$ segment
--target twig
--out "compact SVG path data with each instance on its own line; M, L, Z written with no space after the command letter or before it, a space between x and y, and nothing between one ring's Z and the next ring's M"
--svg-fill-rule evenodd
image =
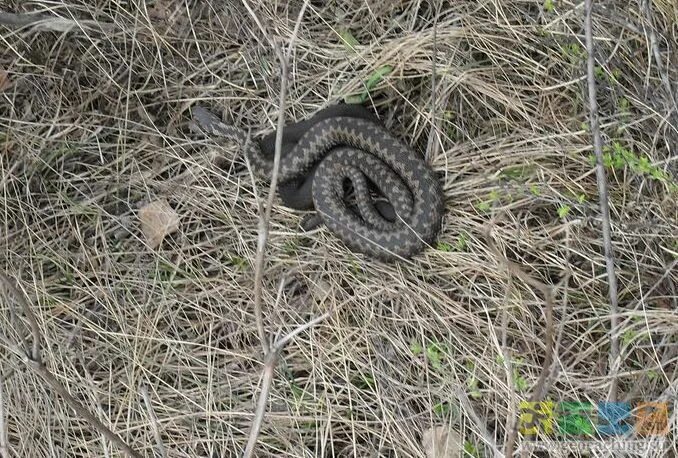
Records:
M437 8L433 26L433 51L431 77L431 115L432 119L431 130L429 134L427 147L426 151L428 160L436 155L440 147L439 140L438 129L439 125L437 117L437 104L438 106L436 73L437 61L437 26L439 11Z
M545 351L544 358L540 374L530 397L530 401L537 401L544 395L547 380L553 359L554 345L554 319L553 315L554 303L554 288L534 278L523 270L521 266L507 259L499 250L496 246L491 236L491 227L488 227L485 232L485 238L488 245L493 253L507 269L510 274L517 277L530 286L541 293L544 299L545 307L545 334L544 339ZM509 429L505 445L505 455L510 458L513 454L513 451L517 434L517 420L514 420L511 427ZM569 276L565 276L562 282L566 282Z
M461 389L457 389L456 393L460 403L460 405L478 429L482 440L492 449L494 458L503 458L509 455L504 455L498 448L496 443L485 426L485 422L481 421L479 417L465 392Z
M667 94L670 100L674 110L678 111L678 103L673 93L670 80L666 71L665 70L657 41L654 25L651 2L648 0L641 0L641 7L648 23L649 35L650 44L657 68L657 71Z
M167 458L167 453L163 443L162 439L158 425L158 420L154 410L152 404L148 390L148 388L145 384L140 387L140 392L142 396L148 413L150 425L153 432L157 447L158 453L162 458Z
M266 32L266 30L262 24L258 17L252 9L247 0L242 0L243 5L244 5L248 12L255 22L262 34L267 40L272 47L275 46L273 42L269 36Z
M9 453L8 438L6 416L4 396L5 382L6 378L3 373L0 377L0 458L9 458Z
M11 278L1 271L0 272L0 280L7 290L15 299L19 304L24 312L29 322L33 339L32 340L32 348L30 354L33 360L41 360L40 351L41 337L37 321L30 307L25 298L24 294L18 290Z
M302 18L310 0L305 0L299 12L291 38L288 45L287 51L283 53L275 42L276 49L281 63L281 84L279 100L279 108L275 144L273 168L269 188L269 192L266 207L259 221L259 231L255 265L254 306L255 318L265 359L262 387L254 417L250 430L248 441L243 456L247 458L251 457L254 451L265 412L272 379L279 352L293 335L286 340L279 340L270 348L264 327L262 307L263 280L265 252L269 234L270 218L276 191L281 157L289 63ZM245 0L243 0L248 11L264 34L267 35L259 20ZM318 321L313 320L312 324L326 318L326 313Z
M72 409L100 433L116 445L129 456L135 458L140 458L143 456L137 452L124 442L124 440L107 427L97 418L86 409L79 401L75 399L47 368L42 362L40 354L40 344L41 340L39 328L37 320L24 296L13 283L10 277L3 272L0 272L0 280L19 304L30 324L33 336L33 340L32 351L23 353L22 359L25 364L39 374L48 385L61 396Z
M612 378L608 395L609 400L613 401L617 400L617 386L618 382L616 374L618 370L619 358L619 348L618 325L619 327L617 281L615 271L614 256L611 238L610 216L606 172L603 164L602 141L599 123L594 66L594 48L592 28L592 14L593 0L585 0L585 37L587 53L587 75L590 111L590 126L593 137L593 146L596 159L596 172L602 223L603 240L608 282L608 292L610 304L611 319L610 332L610 353L609 357L611 374Z
M262 376L262 385L250 431L247 445L243 454L243 458L249 458L252 456L266 411L268 398L276 365L278 361L279 355L289 341L302 332L318 324L328 318L332 314L331 310L298 327L275 342L267 355Z
M112 31L116 28L115 24L96 21L94 20L81 20L69 19L60 17L43 15L35 13L18 14L5 12L0 11L0 25L4 25L10 27L22 28L32 26L35 30L44 31L69 32L73 30L85 29L94 30Z
M279 100L279 110L275 142L274 161L266 207L259 221L259 229L257 249L255 263L254 308L255 317L264 355L269 353L269 343L264 329L262 307L262 295L265 251L268 239L271 211L276 193L282 144L289 62L300 23L310 0L306 0L301 9L287 50L284 54L276 47L281 63L281 86ZM259 20L245 2L247 9L259 24Z

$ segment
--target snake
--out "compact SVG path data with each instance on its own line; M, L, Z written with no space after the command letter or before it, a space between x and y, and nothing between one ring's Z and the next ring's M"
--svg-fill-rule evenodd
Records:
M444 203L440 182L431 167L408 146L389 132L374 114L361 105L337 104L320 110L309 118L283 127L281 152L278 169L278 194L285 206L297 210L315 210L316 219L310 218L304 229L308 230L322 223L350 249L384 261L406 260L420 253L434 242L441 228ZM225 137L243 146L245 155L255 174L271 181L273 174L276 132L251 140L245 130L225 123L205 107L197 106L192 109L194 123L209 136Z

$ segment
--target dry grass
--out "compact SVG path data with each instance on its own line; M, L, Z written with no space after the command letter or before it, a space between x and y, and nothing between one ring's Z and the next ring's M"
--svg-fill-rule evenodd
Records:
M327 230L305 235L297 230L300 216L280 206L273 207L263 292L264 325L272 341L333 307L333 317L301 334L287 345L274 375L269 407L259 438L257 456L424 456L420 437L432 425L450 422L481 456L491 456L490 441L503 450L520 401L531 397L540 378L546 346L544 296L497 258L484 236L490 226L497 249L537 282L554 286L567 277L566 284L554 290L554 361L540 395L556 400L605 400L610 386L610 313L587 110L582 3L556 0L550 12L541 1L456 1L437 10L427 2L355 0L344 2L312 2L303 18L291 63L285 118L300 119L349 94L362 92L361 83L384 64L395 70L371 92L369 102L392 130L424 154L432 125L438 125L439 147L429 160L444 181L447 207L440 243L410 263L382 264L349 252ZM278 56L241 3L161 0L153 2L57 2L4 0L3 11L35 11L72 21L70 32L52 31L48 20L37 30L0 27L0 70L7 70L11 85L0 94L0 268L14 278L30 300L39 325L43 363L76 399L126 442L146 456L236 456L243 451L260 387L263 357L252 304L259 199L265 199L266 186L249 175L241 152L231 146L219 147L189 129L191 105L209 105L229 121L258 133L275 128L280 81ZM598 55L597 84L603 144L617 142L669 176L658 181L630 166L608 169L613 242L619 286L620 332L619 399L675 399L678 375L677 258L678 211L676 205L678 122L676 106L678 6L667 0L650 3L613 1L594 9L593 28ZM2 365L0 447L8 456L119 456L120 450L102 437L15 354L30 326L8 294L0 304L0 360ZM167 199L180 217L180 229L154 250L145 243L136 217L139 206L158 198ZM263 28L286 47L302 2L249 2ZM431 109L431 69L436 66L437 111ZM346 29L360 42L352 51L338 37ZM433 23L437 21L437 54L433 53Z

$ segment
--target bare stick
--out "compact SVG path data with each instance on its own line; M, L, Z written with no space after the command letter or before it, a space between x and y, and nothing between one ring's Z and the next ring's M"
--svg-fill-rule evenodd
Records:
M19 14L4 12L0 11L0 25L17 28L32 27L36 30L41 31L45 31L68 32L73 30L84 29L94 30L99 29L105 31L111 31L116 28L115 24L102 22L91 20L80 20L70 19L54 16L43 15L35 13Z
M615 271L614 256L611 238L610 216L606 172L603 164L602 141L600 130L596 94L596 87L594 69L594 48L592 28L592 14L593 0L585 0L585 32L587 55L587 76L590 112L590 125L593 138L593 146L596 159L596 172L602 223L603 240L608 282L608 292L610 304L611 319L610 334L610 350L609 361L612 380L608 396L609 400L613 401L617 400L617 386L618 382L616 374L618 370L619 358L619 345L618 328L619 324L617 282Z
M126 444L122 438L113 432L91 413L78 401L67 390L47 368L42 362L40 354L40 334L37 320L24 296L13 283L13 281L4 272L0 272L0 279L18 303L29 322L33 335L33 344L31 352L27 352L23 355L22 359L25 364L39 374L48 385L63 398L66 402L79 416L83 418L94 428L122 450L127 455L134 458L140 458L143 456Z
M427 148L427 160L437 155L440 146L439 142L438 129L439 125L437 117L437 100L438 100L436 75L437 57L437 26L439 11L437 8L433 26L433 51L431 77L431 115L432 119L431 130L429 134Z
M247 445L243 454L243 458L249 458L252 456L266 411L267 403L275 369L280 353L289 342L299 334L323 321L329 317L333 312L329 311L298 327L286 335L275 342L267 355L263 373L261 391L258 399L254 417L250 431Z
M0 270L0 280L5 286L8 291L15 299L19 304L24 312L29 322L32 334L32 349L30 353L32 359L40 361L40 353L41 337L37 321L30 307L25 298L24 294L18 290L12 279Z
M545 351L544 358L540 374L530 397L530 401L537 401L543 396L546 389L546 381L550 372L550 368L553 360L554 344L554 319L553 314L554 304L554 288L534 278L523 270L521 266L507 259L499 250L496 246L491 236L491 230L489 227L485 232L485 238L488 245L493 253L507 269L509 273L521 279L527 284L541 293L544 298L545 306L545 335L544 339ZM510 458L513 454L513 451L517 434L517 421L513 421L509 427L505 447L505 455ZM564 282L569 277L565 276Z
M158 425L158 420L154 410L152 404L148 390L148 388L145 384L140 387L140 392L143 398L148 414L151 427L153 432L157 447L158 453L162 458L166 458L167 454L166 450L164 446Z
M479 417L465 392L461 389L457 389L456 393L462 408L478 429L481 439L492 449L494 458L504 458L504 456L498 448L496 443L485 426L485 422L481 421L480 417Z
M286 52L282 52L276 43L276 48L281 64L281 84L279 100L279 110L276 133L273 168L266 207L259 221L259 232L255 265L254 306L255 317L265 359L262 387L246 447L243 456L247 458L251 457L253 453L266 410L267 401L279 353L289 339L294 338L295 333L287 339L279 340L270 349L264 326L262 307L263 280L265 252L269 233L271 211L276 193L282 146L287 86L290 59L303 15L310 0L305 0L300 11ZM261 23L245 1L245 5L262 31L266 35ZM325 319L326 314L319 318ZM313 319L313 323L320 322Z
M97 418L92 414L77 400L70 394L67 390L44 365L42 362L33 360L27 354L24 359L24 363L40 374L50 387L59 394L76 413L83 418L100 433L117 446L127 455L134 458L141 458L142 455L125 443L123 439L108 428Z
M650 44L657 67L657 71L674 110L678 110L678 103L673 93L670 80L664 67L662 58L660 53L654 28L653 14L651 9L653 4L648 0L641 0L641 7L648 23L648 32Z
M271 46L274 46L274 43L266 32L266 31L258 17L252 9L247 0L242 0L243 4L261 32L267 40Z
M255 264L254 306L255 318L265 356L269 351L269 343L264 329L262 307L262 284L264 269L264 257L269 233L270 217L277 187L282 144L287 85L289 62L300 23L310 0L306 0L301 9L286 53L278 52L281 63L281 86L279 100L279 110L275 143L274 162L266 207L259 221L259 229L257 249ZM260 22L252 10L247 8L259 25Z
M4 401L4 396L5 382L6 378L3 373L0 377L0 458L9 458L9 453L8 438L6 416Z

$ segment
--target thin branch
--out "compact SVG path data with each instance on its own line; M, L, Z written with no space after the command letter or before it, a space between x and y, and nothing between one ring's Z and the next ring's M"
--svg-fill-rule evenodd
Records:
M431 126L431 130L429 134L426 152L428 160L429 159L436 156L440 147L438 129L439 131L439 124L437 116L437 109L438 101L436 72L437 64L437 27L439 12L439 8L437 8L433 26L433 51L431 75L431 115L432 121Z
M158 420L154 409L153 408L150 396L148 390L148 388L145 384L141 386L140 390L149 418L149 422L155 438L158 454L163 458L167 458L167 453L163 443L158 424Z
M127 455L134 458L140 458L143 456L126 444L122 438L113 432L91 413L78 401L67 390L47 368L42 362L40 354L40 344L41 340L39 328L37 320L30 307L25 297L18 290L14 285L12 280L5 273L0 271L0 280L7 288L18 303L29 322L33 335L33 339L32 352L27 352L22 355L22 359L25 364L39 374L48 385L63 398L66 402L78 415L86 420L90 425L116 445Z
M0 11L0 24L9 27L18 28L33 27L34 30L41 31L45 31L68 32L81 29L111 31L117 28L115 24L91 20L82 20L70 19L33 13L18 14Z
M608 396L609 400L613 401L617 400L617 375L619 360L619 338L618 334L619 318L617 283L615 271L614 256L611 238L610 215L606 173L603 163L602 140L599 123L594 67L595 63L592 24L592 14L593 0L585 0L585 32L587 55L587 77L590 112L590 126L593 137L593 146L596 159L596 172L602 223L603 240L608 282L608 293L610 304L611 319L610 332L610 351L609 360L612 379Z
M257 440L266 411L268 399L275 369L281 352L288 343L299 334L327 319L332 314L331 310L298 327L275 342L267 355L262 377L262 384L247 444L242 458L251 458L255 448Z
M132 448L119 436L112 431L97 418L92 414L77 400L70 394L67 390L45 366L42 362L33 360L27 354L24 359L24 363L40 374L50 387L59 394L74 411L85 420L100 433L117 446L127 455L134 458L142 458L141 454Z
M285 116L286 94L290 61L296 38L309 0L305 0L299 13L286 52L281 52L277 43L269 39L269 43L274 43L281 63L281 82L273 168L269 188L269 192L266 207L260 217L259 224L259 231L255 265L254 308L255 318L265 358L265 363L262 386L253 421L250 429L248 441L243 456L249 458L253 454L266 410L268 397L279 353L288 341L304 329L292 332L288 338L277 341L270 349L264 326L262 306L264 263L266 247L268 239L271 213L277 187L280 164ZM264 35L268 37L258 18L247 4L246 0L243 0L248 11L253 18ZM329 312L310 323L316 323L329 316ZM308 323L304 328L309 328Z
M457 389L456 393L460 403L460 405L467 415L478 429L481 438L492 450L494 458L503 458L509 455L504 455L499 449L495 441L485 426L486 423L481 420L463 389Z
M281 156L284 122L289 63L301 20L310 0L306 0L299 13L287 50L284 54L276 47L281 63L281 86L279 100L279 111L277 123L273 169L269 187L269 192L266 207L259 221L259 229L257 249L255 263L254 308L255 318L265 356L269 351L269 342L264 330L262 306L262 296L265 252L268 239L271 213L276 193ZM252 10L248 7L250 13L259 24L261 23ZM261 32L265 33L263 27Z
M5 401L4 397L5 383L6 378L4 374L0 376L0 458L9 458L9 447L7 427L6 416Z
M32 334L32 348L30 355L33 360L41 361L40 351L41 341L41 336L37 320L23 293L19 291L13 280L8 275L1 271L0 272L0 280L19 304L29 322Z
M519 278L534 289L540 292L544 299L545 307L545 334L544 339L545 351L544 358L540 374L530 397L530 401L536 401L542 398L546 390L546 381L550 372L551 365L553 361L554 345L554 287L546 284L534 278L523 270L521 266L507 259L499 250L493 240L491 234L491 227L488 227L485 232L485 236L486 242L493 253L507 269L510 274ZM505 445L505 456L512 457L517 435L517 420L514 420L509 428ZM566 283L570 276L566 275L560 283Z
M650 44L655 62L657 66L657 70L665 90L670 100L674 110L678 111L678 102L677 102L672 89L670 80L663 64L663 60L660 53L654 26L652 7L652 3L648 0L641 0L641 7L648 23L648 32Z

